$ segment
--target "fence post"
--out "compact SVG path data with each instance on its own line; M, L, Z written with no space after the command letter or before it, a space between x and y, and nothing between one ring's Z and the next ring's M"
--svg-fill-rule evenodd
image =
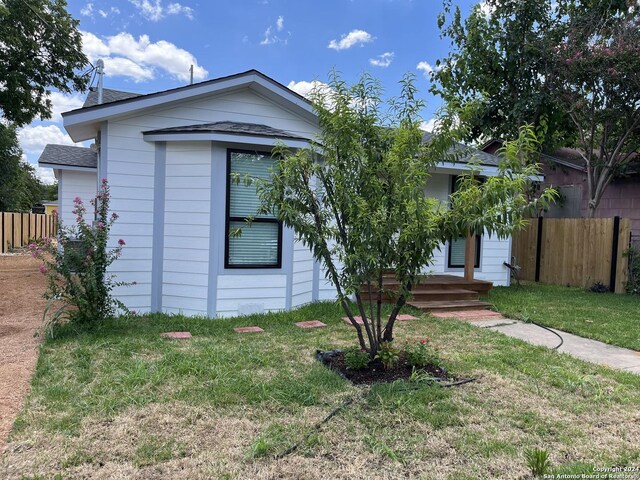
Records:
M541 258L542 239L543 223L543 217L539 216L538 219L538 225L536 246L536 250L535 273L535 282L539 282L540 278Z
M616 276L617 268L618 252L618 248L620 228L620 219L619 215L614 217L613 227L611 259L610 282L609 289L611 292L615 292Z

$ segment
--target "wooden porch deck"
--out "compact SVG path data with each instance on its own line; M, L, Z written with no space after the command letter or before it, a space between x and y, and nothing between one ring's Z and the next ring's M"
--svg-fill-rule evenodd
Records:
M425 312L442 311L477 310L488 309L492 304L479 300L479 296L488 294L493 286L491 282L474 279L470 280L457 276L440 274L421 278L420 282L412 289L413 297L406 303ZM384 284L386 288L393 289L397 282L392 278L385 278ZM368 299L368 293L363 286L362 292L363 298Z

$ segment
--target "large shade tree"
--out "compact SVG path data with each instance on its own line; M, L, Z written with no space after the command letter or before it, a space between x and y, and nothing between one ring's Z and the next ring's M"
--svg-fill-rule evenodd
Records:
M66 10L66 2L62 0L0 0L0 210L26 211L36 202L57 193L37 180L33 166L23 160L16 133L17 128L29 123L36 118L46 119L52 116L51 88L66 93L85 89L89 78L80 71L87 65L88 60L82 52L81 35L77 28L79 22L72 18Z
M292 151L282 147L276 149L277 167L268 182L258 182L263 206L260 213L271 212L292 229L324 267L326 275L336 288L338 299L356 331L360 347L375 356L382 342L392 341L395 321L422 272L432 259L434 251L445 239L465 234L472 229L485 229L492 234L505 236L524 224L523 212L537 202L550 200L551 192L544 192L540 199L530 202L523 194L530 179L537 174L536 166L530 162L523 162L518 147L508 147L500 167L500 175L482 183L474 181L478 173L469 172L448 205L424 195L429 184L430 170L443 160L455 161L465 151L452 149L454 137L451 121L441 121L442 131L429 144L422 143L423 133L419 128L422 102L418 99L413 77L407 76L402 81L401 96L387 103L383 101L380 83L367 75L350 87L334 73L328 87L312 92L313 104L318 116L320 133L310 147ZM383 318L381 304L386 294L394 297L392 312ZM524 130L522 145L531 145L532 131ZM385 286L387 272L393 272L395 288ZM355 321L356 314L363 318L362 326ZM361 295L362 287L372 295Z
M543 137L545 148L564 146L576 148L582 157L588 178L589 214L594 215L603 193L613 178L624 174L640 148L640 8L620 0L489 0L475 6L465 19L461 10L445 0L445 8L439 22L443 35L451 40L452 52L439 62L432 76L432 92L441 96L449 105L464 106L465 120L470 126L466 140L494 138L514 139L522 123L532 123Z
M62 0L5 0L0 3L0 109L3 118L19 127L29 123L36 117L44 119L52 117L52 105L49 97L50 89L54 88L61 92L69 93L75 90L82 90L87 86L88 77L82 75L81 70L88 64L88 59L82 52L82 44L81 35L77 28L79 22L66 11L66 2Z

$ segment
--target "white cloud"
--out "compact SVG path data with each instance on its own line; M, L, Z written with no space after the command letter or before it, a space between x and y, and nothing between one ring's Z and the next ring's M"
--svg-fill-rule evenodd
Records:
M284 28L284 20L283 16L278 16L275 26L270 25L264 33L264 37L260 44L263 45L269 45L278 43L287 44L288 42L288 36L290 36L290 31L287 36L280 36L275 32L282 32Z
M184 14L188 19L193 20L193 15L194 11L191 7L185 6L178 3L172 3L167 6L167 14L170 15Z
M435 70L429 63L425 61L422 61L417 64L416 68L420 71L422 71L425 76L425 77L429 77Z
M311 81L311 82L302 80L298 82L290 81L287 87L300 95L308 98L311 92L315 90L325 91L329 91L329 86L325 83L318 81Z
M375 58L369 59L369 63L373 66L384 68L388 67L392 63L394 56L394 52L386 52Z
M129 0L139 11L146 19L153 21L159 21L163 16L163 8L160 0L157 0L153 3L148 0Z
M420 128L428 132L432 132L437 128L438 124L438 119L434 118L430 119L431 120L421 122Z
M357 30L353 30L347 34L342 35L340 40L338 42L334 39L328 44L328 48L333 49L337 51L348 49L356 45L360 45L362 46L366 43L370 43L376 38L371 35L367 31L355 29Z
M80 14L84 16L92 16L93 14L93 3L88 3L80 10Z
M481 1L477 6L477 7L482 15L487 18L491 16L494 12L496 8L495 5L490 4L486 1Z
M94 9L94 3L88 3L81 9L80 13L81 15L93 18L96 12ZM106 18L110 15L120 14L120 10L116 7L111 7L108 9L98 9L97 12L102 18Z
M197 59L189 52L163 40L156 42L151 42L148 35L142 35L136 39L131 34L124 32L102 39L89 32L82 32L83 40L83 52L93 61L102 58L105 62L105 75L120 76L129 78L136 82L146 81L155 78L158 70L165 72L181 81L188 81L190 76L189 69L192 64L194 65L194 81L204 80L209 72L198 64Z
M18 131L18 138L21 147L26 153L39 155L47 144L52 144L75 145L71 138L56 125L50 125L46 126L40 125L35 126L26 126Z
M69 95L58 92L53 92L49 95L52 102L52 117L49 121L56 122L62 122L62 113L82 107L84 102L83 97L79 94L73 94Z
M131 4L135 6L143 17L151 21L156 22L164 18L168 15L177 15L182 14L192 20L194 11L191 7L185 6L179 3L170 3L165 7L162 2L162 0L129 0Z
M49 185L55 183L56 179L52 168L47 168L43 167L35 166L36 170L36 175L42 183Z
M136 83L139 83L151 80L155 78L155 76L153 68L143 66L129 59L120 57L102 57L105 63L105 76L121 76L126 77L132 80Z

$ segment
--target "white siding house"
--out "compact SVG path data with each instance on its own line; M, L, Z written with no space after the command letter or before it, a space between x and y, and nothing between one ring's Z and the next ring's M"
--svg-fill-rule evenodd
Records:
M110 240L114 247L120 237L126 241L122 256L110 267L120 280L137 283L114 292L131 309L213 317L290 309L313 301L335 298L335 291L308 249L295 239L292 231L267 217L253 223L246 236L229 238L230 229L240 223L252 201L244 190L230 183L230 172L248 168L262 168L277 140L298 149L317 133L317 120L307 100L255 70L145 96L105 89L102 104L97 104L95 92L90 94L84 107L63 114L65 127L74 142L94 140L95 149L66 150L79 147L48 146L40 159L40 165L53 168L59 181L60 209L64 223L72 222L73 197L81 196L87 203L95 193L100 178L107 178L111 189L111 207L120 217L112 228ZM510 241L482 236L476 277L502 285L509 284L509 271L501 264L510 258ZM426 194L447 201L453 178L465 165L444 165L434 172ZM463 267L451 264L447 241L426 271L462 275ZM494 157L484 154L489 161L482 174L495 175Z

